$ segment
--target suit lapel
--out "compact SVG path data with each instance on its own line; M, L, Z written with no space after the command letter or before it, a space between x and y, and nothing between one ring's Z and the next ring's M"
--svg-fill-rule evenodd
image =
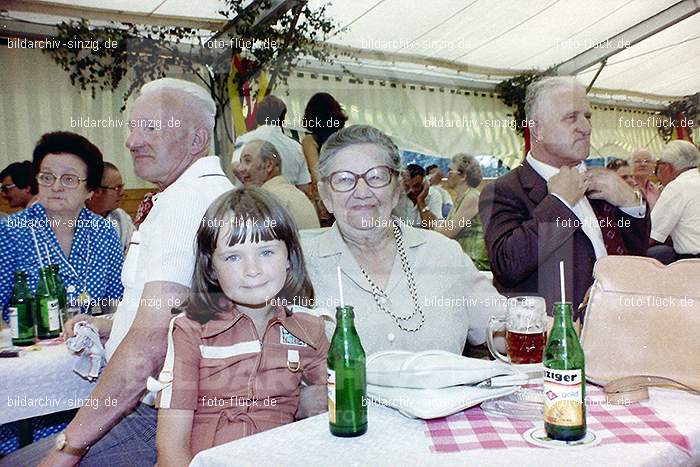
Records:
M541 202L548 193L546 181L533 169L527 161L524 161L521 166L519 176L523 188L532 202L537 205Z

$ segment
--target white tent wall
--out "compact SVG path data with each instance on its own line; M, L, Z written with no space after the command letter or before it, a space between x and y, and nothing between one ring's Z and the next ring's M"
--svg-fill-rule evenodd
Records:
M493 155L504 160L507 165L514 165L522 157L523 139L512 129L507 127L509 108L493 95L442 88L405 84L392 85L387 82L364 80L360 82L348 77L318 76L305 73L293 73L286 85L278 87L274 93L286 101L289 109L287 119L292 129L299 129L306 101L319 90L329 92L344 105L349 117L348 124L365 123L377 126L392 136L401 149L448 157L458 152ZM100 147L106 159L119 166L128 188L144 188L150 185L134 176L130 155L123 145L127 134L125 127L99 128L83 128L72 126L81 118L122 121L122 89L112 92L98 92L96 99L70 84L68 74L58 67L49 56L37 50L0 48L0 68L5 70L0 105L4 118L0 120L0 140L3 144L0 154L0 168L14 161L30 159L34 145L42 133L58 130L74 131L83 134ZM649 112L633 113L627 110L594 108L591 155L614 155L626 158L635 147L647 147L657 155L663 146L663 141L652 126L628 128L619 119L647 122ZM450 128L436 126L437 121L450 124Z
M497 98L461 91L408 84L398 84L394 87L389 83L365 79L361 82L344 76L340 82L331 76L328 80L307 73L297 74L288 83L288 89L281 88L276 94L286 100L292 113L301 115L308 99L316 92L325 91L333 95L344 107L349 118L348 124L365 123L379 127L390 135L401 149L448 157L458 152L486 153L508 158L521 153L522 140L513 129L508 128L508 108ZM499 120L504 122L500 128L487 128L483 123ZM281 95L288 90L289 97Z
M349 118L348 124L365 123L377 126L393 137L400 148L439 156L450 157L459 152L494 155L513 167L523 157L524 139L509 126L511 118L507 115L513 111L493 94L481 92L406 84L397 84L395 88L388 82L364 79L360 82L352 78L342 77L339 82L334 76L315 75L308 73L295 73L286 86L280 86L274 93L284 99L288 107L287 120L293 125L300 117L309 98L317 91L329 92L344 106ZM593 106L591 149L591 157L611 155L627 159L632 149L645 146L657 155L665 144L654 126L645 126L653 114L649 111L597 106Z
M10 49L0 46L0 68L7 71L3 74L3 89L0 98L0 107L4 118L0 119L0 139L3 143L0 155L0 166L4 167L11 162L31 159L34 145L42 134L51 131L71 131L84 135L101 149L104 159L118 165L127 188L143 188L151 186L134 175L130 156L124 145L127 134L126 127L108 128L80 128L70 126L81 118L112 119L116 123L125 119L120 111L125 84L116 92L106 91L97 93L94 100L89 91L81 91L70 83L69 76L47 55L35 49Z

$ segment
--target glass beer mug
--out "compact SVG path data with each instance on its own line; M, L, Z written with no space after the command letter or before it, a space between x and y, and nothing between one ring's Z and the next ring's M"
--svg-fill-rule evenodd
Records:
M528 296L508 298L506 317L490 317L487 343L489 350L493 356L507 363L514 364L524 364L541 363L546 340L547 318L545 301L542 297ZM507 355L501 354L495 347L493 340L494 332L501 330L505 327L506 334L506 345Z

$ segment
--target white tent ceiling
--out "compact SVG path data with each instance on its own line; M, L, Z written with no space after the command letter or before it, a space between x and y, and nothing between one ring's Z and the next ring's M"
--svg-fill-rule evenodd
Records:
M347 28L330 39L331 44L360 50L382 59L364 61L389 70L397 65L429 78L444 69L453 74L482 75L492 83L527 69L545 69L563 62L633 26L679 2L674 0L550 0L336 0L328 7L328 14L338 25ZM595 83L596 89L674 97L692 94L700 90L700 15L693 15L612 56ZM220 22L224 20L217 12L223 3L219 0L125 0L111 1L89 0L4 0L3 4L12 18L36 19L39 12L57 17L83 11L85 17L100 18L100 13L115 16L130 14L154 18L184 18L195 21ZM589 83L600 66L593 65L577 74L582 82ZM325 4L326 0L309 0L312 9ZM698 1L686 0L686 4L698 8ZM41 15L41 22L50 21L51 16Z

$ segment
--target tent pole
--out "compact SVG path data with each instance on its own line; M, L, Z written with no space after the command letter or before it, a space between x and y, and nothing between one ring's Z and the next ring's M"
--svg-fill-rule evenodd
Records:
M588 94L592 88L595 82L602 71L607 62L607 59L603 59L605 60L602 60L599 68L589 84L586 89L586 93Z

